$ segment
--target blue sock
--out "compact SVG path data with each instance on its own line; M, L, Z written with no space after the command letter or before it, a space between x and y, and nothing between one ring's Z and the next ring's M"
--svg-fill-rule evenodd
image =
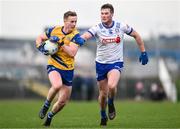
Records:
M50 106L50 101L48 100L46 100L44 104L44 107L49 108Z
M101 110L101 118L107 118L106 111L105 110Z
M114 98L108 98L108 104L111 105L113 104Z
M50 111L47 116L49 118L51 118L56 114L54 113L51 111Z

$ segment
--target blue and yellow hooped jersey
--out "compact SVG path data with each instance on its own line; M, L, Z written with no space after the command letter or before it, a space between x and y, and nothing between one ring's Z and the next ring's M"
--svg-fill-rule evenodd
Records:
M60 45L59 48L59 49L57 53L53 55L49 56L48 63L48 65L52 65L56 67L57 68L64 70L73 70L74 68L74 57L69 56L66 52L65 53L61 47ZM81 42L82 40L79 41L80 37L78 30L75 28L71 33L65 34L62 29L63 29L63 26L56 26L52 28L49 28L46 32L47 37L50 38L51 36L55 36L59 37L60 41L59 42L65 41L64 42L64 44L69 45L70 41L77 44L77 45L81 46L83 43Z

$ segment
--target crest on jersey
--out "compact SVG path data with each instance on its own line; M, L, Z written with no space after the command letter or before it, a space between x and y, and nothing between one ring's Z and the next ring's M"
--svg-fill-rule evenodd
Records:
M115 31L117 33L119 33L120 32L118 28L116 28Z
M109 34L113 34L113 30L111 29L109 29Z

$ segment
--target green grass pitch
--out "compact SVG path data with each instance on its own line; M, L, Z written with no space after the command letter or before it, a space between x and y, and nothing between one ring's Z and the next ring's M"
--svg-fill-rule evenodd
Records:
M111 121L109 120L106 128L116 128L120 129L127 128L136 128L140 129L145 128L159 128L163 129L166 128L180 128L180 103L175 104L168 102L145 102L123 101L115 101L116 108L117 112L117 117ZM43 120L38 118L38 113L44 101L45 100L0 100L0 128L45 128L42 126ZM69 128L73 129L78 128L82 128L86 129L89 128L95 129L100 128L99 123L100 118L99 115L99 106L96 101L90 102L76 102L70 101L63 110L54 117L51 128Z

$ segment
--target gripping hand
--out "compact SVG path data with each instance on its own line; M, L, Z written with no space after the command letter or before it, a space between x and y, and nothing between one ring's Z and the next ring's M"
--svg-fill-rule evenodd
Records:
M37 47L39 51L43 53L45 55L49 55L48 50L45 50L44 48L45 42L41 42L43 43L38 47Z
M146 65L148 62L148 56L146 52L141 52L141 54L139 58L139 63L140 61L142 65Z
M51 42L55 43L59 43L60 46L64 45L64 44L63 40L62 42L60 42L60 38L56 36L52 36L49 38Z
M52 36L48 39L52 42L55 43L59 42L60 38L59 40L59 37L55 36Z

